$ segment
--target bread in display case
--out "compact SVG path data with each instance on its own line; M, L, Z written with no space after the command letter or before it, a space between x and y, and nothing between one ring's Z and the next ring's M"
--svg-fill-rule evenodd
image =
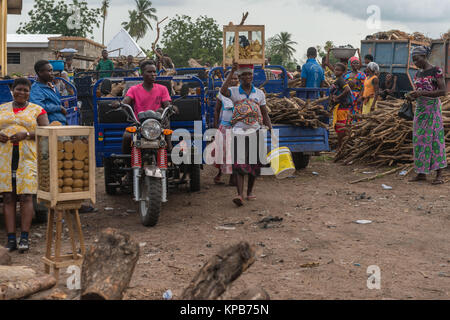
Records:
M55 208L58 203L70 201L82 201L89 200L95 204L95 131L93 127L70 126L62 126L60 127L38 127L36 131L38 167L38 200L51 203L51 208Z
M231 65L234 61L240 64L256 64L265 65L265 26L249 25L235 25L231 24L223 27L223 60L225 65Z

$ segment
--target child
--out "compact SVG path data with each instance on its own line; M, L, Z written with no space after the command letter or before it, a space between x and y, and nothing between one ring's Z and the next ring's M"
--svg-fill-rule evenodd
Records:
M330 89L330 105L334 108L333 113L333 125L338 136L338 148L340 149L342 146L343 140L346 135L346 131L345 127L351 122L349 118L353 102L351 91L350 87L343 77L346 71L346 66L342 63L337 63L334 68L334 72L336 77L336 80Z
M379 70L379 66L374 62L369 62L367 69L367 74L368 76L364 84L364 91L363 96L364 100L363 105L363 109L362 114L368 114L374 111L376 111L377 107L376 103L377 103L378 98L379 84L379 80L377 76Z

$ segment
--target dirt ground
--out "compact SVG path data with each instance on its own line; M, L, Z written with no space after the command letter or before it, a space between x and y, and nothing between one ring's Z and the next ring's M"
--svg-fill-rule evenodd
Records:
M102 228L111 227L128 232L141 246L141 255L125 299L161 299L165 290L172 289L175 300L206 261L223 247L242 241L247 241L258 248L258 258L254 265L233 284L223 298L232 298L250 286L261 285L274 300L333 299L450 299L450 183L435 187L428 183L413 184L397 174L369 182L352 185L347 182L388 170L335 164L328 156L314 158L307 169L297 173L295 178L279 181L272 177L261 177L256 186L257 202L248 203L238 210L231 201L236 192L234 188L214 185L212 179L216 169L208 166L203 172L202 191L194 194L181 190L170 195L169 203L165 205L159 224L156 228L146 228L141 225L135 204L130 195L108 196L104 193L102 169L97 171L97 213L81 215L87 244L91 245ZM14 265L25 265L44 270L40 258L44 255L45 225L34 225L32 232L32 249L25 256L14 252L12 256ZM369 290L367 286L367 267L376 265L381 269L381 290ZM265 224L258 222L269 216L282 218L284 221ZM372 224L356 224L356 220L371 220ZM59 288L64 289L64 279L67 275L63 273ZM383 190L382 184L392 186L393 190ZM5 233L2 221L0 232ZM220 225L231 230L221 230ZM450 175L446 170L447 180Z

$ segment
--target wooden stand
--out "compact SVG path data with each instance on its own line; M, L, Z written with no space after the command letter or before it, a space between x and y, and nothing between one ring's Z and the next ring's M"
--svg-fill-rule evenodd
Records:
M53 208L49 206L49 214L47 227L46 254L42 259L45 265L45 272L50 275L51 267L54 269L54 276L58 281L59 275L59 270L73 265L81 267L86 252L79 214L79 210L81 207L81 202L76 202L59 203ZM61 255L61 249L63 225L63 217L64 219L69 231L69 235L72 248L72 254L66 255ZM54 242L54 255L52 255L53 239L53 230L55 220L56 222L56 232ZM78 252L75 236L79 237L78 238L80 248Z

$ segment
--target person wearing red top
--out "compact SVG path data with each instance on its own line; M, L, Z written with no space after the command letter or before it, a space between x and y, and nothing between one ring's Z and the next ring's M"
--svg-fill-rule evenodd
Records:
M136 117L137 117L139 113L151 110L162 113L165 108L168 107L171 102L171 98L167 88L166 87L155 83L157 75L155 63L150 60L148 60L141 63L140 67L143 78L143 83L130 88L122 102L122 104L127 104L133 106ZM123 137L122 150L124 154L131 154L131 143L132 135L126 131ZM120 105L116 103L112 106L117 108Z

